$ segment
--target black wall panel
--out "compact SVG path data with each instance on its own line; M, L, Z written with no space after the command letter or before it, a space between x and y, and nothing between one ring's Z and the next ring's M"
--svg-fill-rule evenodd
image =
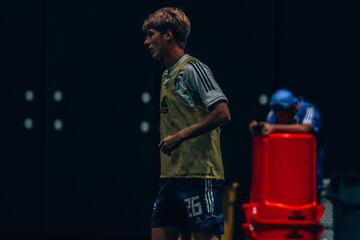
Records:
M42 144L41 140L42 130L41 104L42 98L42 60L41 56L42 40L42 29L41 1L1 1L0 6L0 24L1 28L0 47L0 86L1 91L0 102L1 111L0 130L1 134L0 143L0 232L37 232L40 228L40 220L41 158Z

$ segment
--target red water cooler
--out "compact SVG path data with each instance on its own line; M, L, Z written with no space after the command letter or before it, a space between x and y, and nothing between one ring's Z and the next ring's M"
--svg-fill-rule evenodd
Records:
M287 239L300 239L311 240L320 239L321 231L320 220L324 211L324 207L317 204L316 193L316 138L310 134L292 134L279 133L275 134L271 134L265 137L255 136L253 140L252 184L251 189L250 202L242 205L247 222L242 226L249 239L272 239L276 240Z

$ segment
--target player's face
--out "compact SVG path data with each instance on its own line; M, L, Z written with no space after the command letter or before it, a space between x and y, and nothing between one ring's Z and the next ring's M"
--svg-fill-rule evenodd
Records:
M144 45L148 47L150 51L153 58L159 60L163 59L163 58L165 54L166 41L163 34L160 33L160 32L153 29L149 29L148 31L147 29L147 34L144 43Z
M280 110L274 111L274 112L279 123L287 124L293 122L294 116L294 109L290 109L288 110Z

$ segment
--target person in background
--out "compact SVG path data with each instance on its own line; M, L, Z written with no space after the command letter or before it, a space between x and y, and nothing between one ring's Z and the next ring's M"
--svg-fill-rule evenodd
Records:
M266 121L262 122L256 121L254 120L249 123L249 129L252 134L259 134L265 136L272 133L286 132L287 133L310 133L315 135L317 139L317 167L316 171L317 179L318 200L319 200L323 177L324 148L322 146L320 139L320 132L322 124L321 116L319 110L314 104L304 101L302 97L295 97L293 93L286 89L279 89L273 93L270 102L270 110L267 116Z

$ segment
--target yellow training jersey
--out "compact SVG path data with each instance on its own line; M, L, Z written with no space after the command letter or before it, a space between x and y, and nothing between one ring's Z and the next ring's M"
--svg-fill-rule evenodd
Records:
M224 174L220 144L220 128L215 129L197 137L184 141L179 147L172 151L171 157L161 152L161 178L201 178L224 179ZM190 56L175 67L168 84L163 84L164 78L163 74L161 87L160 108L160 135L161 139L177 132L198 122L205 117L208 113L205 106L188 106L175 90L174 85L176 79L181 69L190 62L197 62L198 60Z

